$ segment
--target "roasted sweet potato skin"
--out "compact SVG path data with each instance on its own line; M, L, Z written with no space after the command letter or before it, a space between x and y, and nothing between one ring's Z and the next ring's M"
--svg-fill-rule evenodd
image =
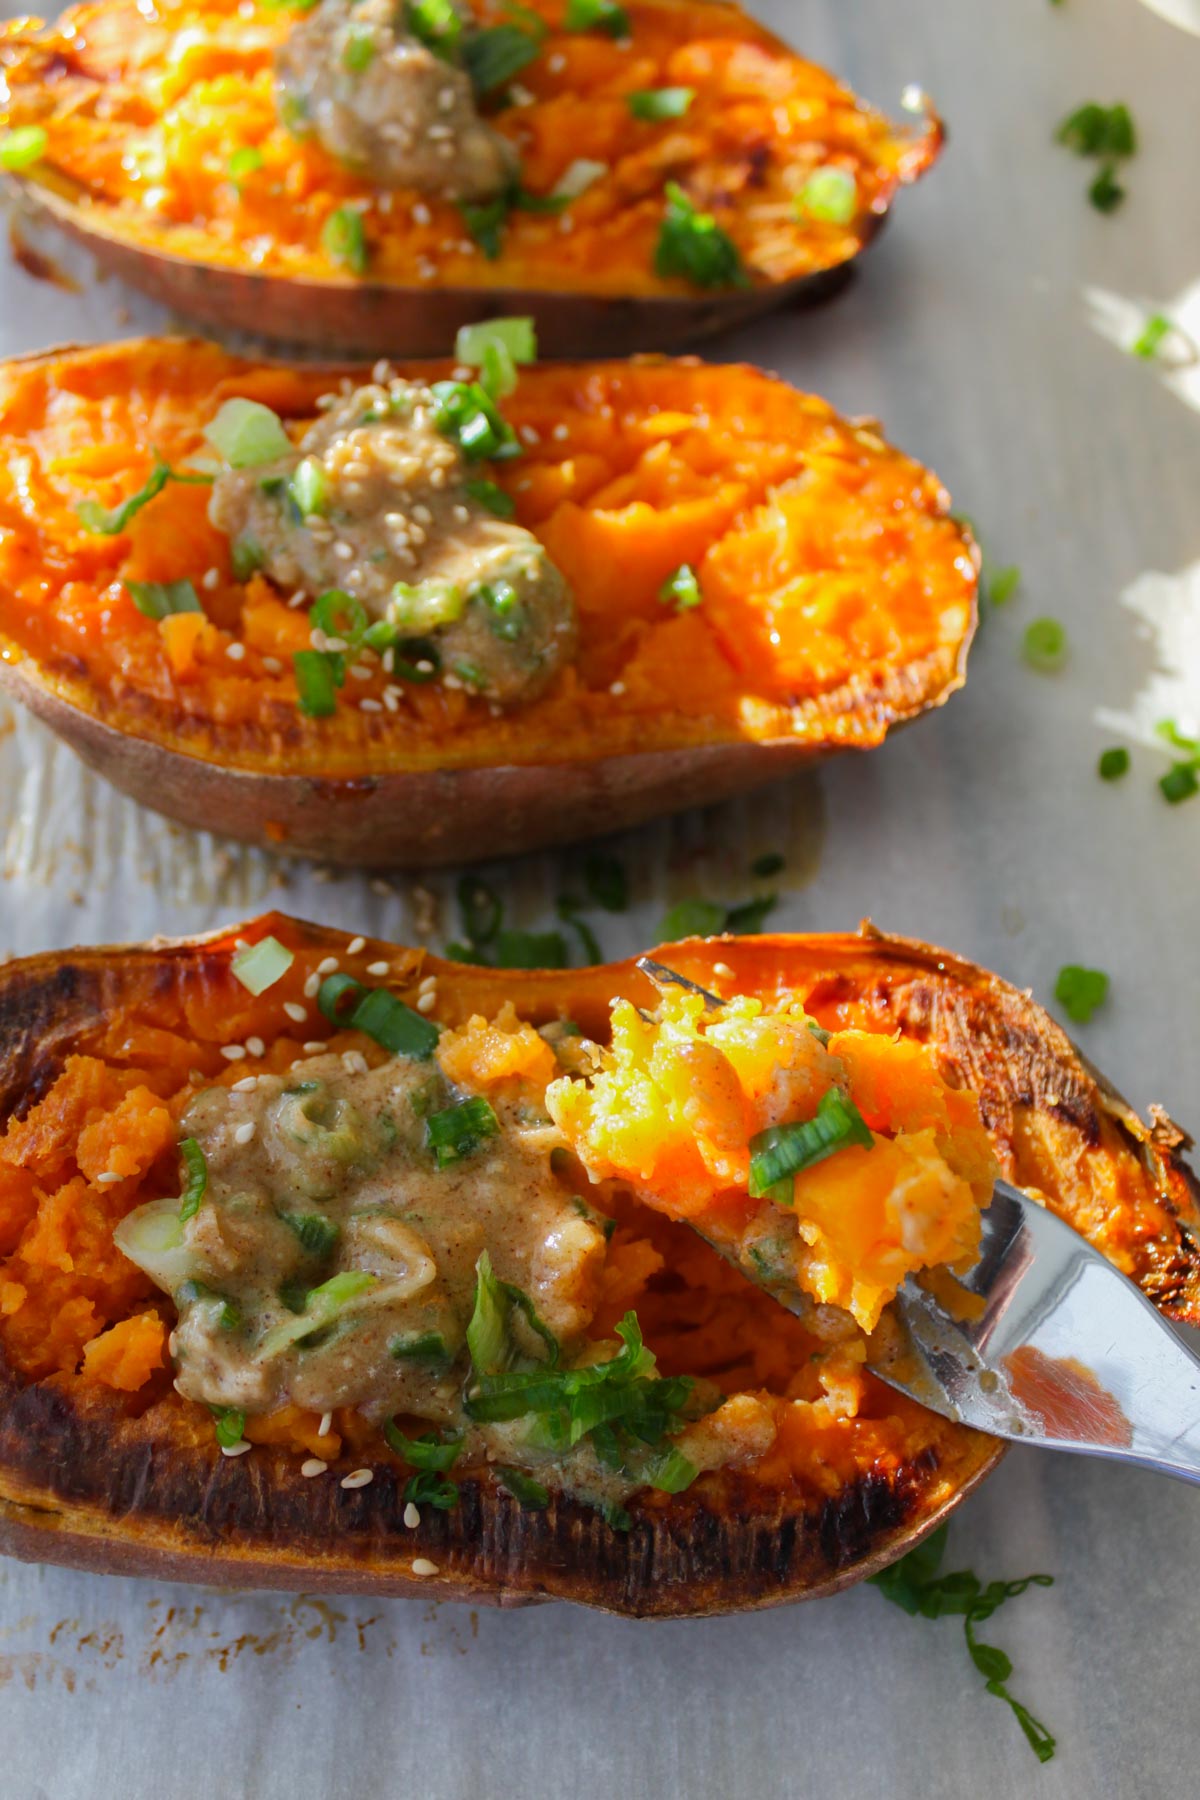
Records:
M10 94L0 121L43 124L50 139L44 159L18 176L30 199L122 273L197 320L260 331L266 318L273 337L355 352L447 353L457 325L507 306L537 315L550 354L623 353L679 343L740 322L788 298L819 299L835 285L886 217L898 187L915 179L935 160L942 132L936 119L894 128L830 76L792 52L732 5L671 0L631 0L628 39L566 29L560 0L536 0L547 29L538 58L520 74L521 105L485 111L520 148L525 189L545 197L573 168L586 167L591 181L566 215L515 209L488 249L472 241L456 206L408 192L384 194L334 162L313 139L293 136L278 119L270 76L273 50L295 21L288 9L260 10L248 24L232 0L187 0L147 15L130 0L76 7L49 29L22 20L0 35ZM737 245L749 277L744 285L703 289L654 268L667 181L682 182L698 205L711 209ZM811 171L832 165L855 178L857 203L839 223L811 216L798 198ZM368 266L350 275L321 246L329 214L348 205L364 216ZM628 95L665 86L693 92L686 116L649 122L634 117ZM228 159L239 148L261 159L251 173L231 179ZM481 22L513 26L498 0L482 0ZM122 156L129 131L137 132L139 161Z
M859 1579L917 1542L996 1463L1002 1447L895 1399L907 1452L864 1464L839 1451L842 1478L823 1489L757 1481L749 1473L710 1475L686 1494L639 1499L629 1535L614 1534L588 1509L560 1498L543 1512L526 1512L490 1478L471 1475L453 1512L425 1510L416 1531L402 1526L398 1470L358 1451L376 1470L370 1486L346 1491L330 1477L305 1481L295 1451L260 1443L247 1458L221 1459L206 1416L160 1382L136 1397L64 1370L31 1380L6 1348L0 1361L0 1546L15 1554L92 1568L248 1585L426 1593L506 1604L557 1596L639 1616L680 1616L760 1606L831 1591ZM933 1044L948 1074L979 1091L984 1119L1007 1174L1039 1192L1131 1274L1170 1317L1200 1320L1200 1208L1197 1187L1168 1128L1146 1128L1083 1062L1059 1029L1025 995L949 954L868 931L855 937L693 940L660 953L692 978L764 997L796 992L826 1025L896 1031ZM0 971L0 1117L21 1121L51 1089L68 1057L129 1040L128 1055L145 1062L150 1029L160 1058L213 1055L211 1044L190 1050L175 1030L185 1008L193 1032L269 1030L270 1006L246 1000L233 1016L228 965L236 937L272 932L306 958L346 957L346 935L274 916L204 939L31 958ZM613 993L651 1002L650 988L632 965L544 974L469 968L370 943L356 955L392 959L391 986L404 995L430 972L438 977L439 1017L452 1024L511 1002L534 1023L567 1014L602 1036Z
M701 798L715 798L837 749L876 747L890 728L942 703L961 684L975 617L978 552L937 478L885 444L872 424L843 421L828 406L752 369L660 360L529 368L504 408L525 446L521 457L492 470L574 588L581 618L580 653L539 699L500 713L458 687L392 684L378 660L343 692L335 717L310 720L299 710L291 656L310 644L307 616L261 578L235 579L227 539L208 522L206 489L171 483L114 538L86 533L75 509L88 496L110 506L143 485L155 451L174 465L206 451L202 430L224 398L244 394L302 422L333 384L366 372L246 363L200 342L151 340L33 357L0 369L0 676L124 791L185 822L329 860L429 863L484 856L619 827ZM124 581L192 579L204 612L155 622L138 613ZM662 584L682 562L697 568L704 603L676 613L659 598Z

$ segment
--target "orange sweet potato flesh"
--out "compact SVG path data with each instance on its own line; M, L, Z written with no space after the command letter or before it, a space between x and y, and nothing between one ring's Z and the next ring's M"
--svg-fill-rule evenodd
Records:
M582 622L580 654L542 697L499 714L460 686L397 684L395 711L381 704L390 679L375 660L371 680L348 682L334 717L310 719L299 711L291 656L310 642L307 615L259 575L241 583L231 573L229 541L207 521L208 489L171 483L116 538L88 534L75 511L85 497L109 506L142 487L156 452L173 465L210 452L201 434L223 400L236 394L265 402L291 422L308 420L335 372L246 362L199 341L148 340L42 356L0 368L0 646L42 690L115 731L226 769L339 779L402 771L589 765L608 757L780 745L793 756L878 744L891 724L938 702L958 685L975 615L977 553L935 476L823 403L749 367L662 360L530 367L502 408L525 444L519 460L480 467L513 496L517 519L540 537L574 589ZM192 580L205 612L155 622L138 613L124 581ZM663 581L683 562L698 570L704 603L678 614L658 598Z
M173 1123L196 1084L232 1080L245 1068L221 1056L221 1045L261 1039L256 1068L287 1069L311 1035L354 1045L311 1011L311 1003L304 982L330 954L367 980L372 962L391 963L388 986L413 1001L421 979L436 976L436 1017L451 1027L510 1005L533 1024L568 1015L603 1039L612 995L652 1006L647 980L631 965L548 973L485 970L369 942L350 955L345 934L272 915L206 939L39 957L0 970L0 1546L18 1554L108 1569L248 1584L405 1592L424 1584L438 1595L507 1602L556 1595L639 1615L701 1613L774 1603L846 1585L913 1544L966 1493L993 1463L1000 1447L939 1419L865 1376L855 1417L828 1417L811 1404L783 1407L782 1427L771 1451L740 1470L708 1473L677 1497L651 1493L632 1501L632 1531L613 1534L594 1514L559 1495L544 1512L523 1511L484 1470L467 1471L458 1507L444 1514L425 1507L419 1529L398 1526L404 1472L375 1432L346 1411L324 1422L294 1409L249 1422L249 1457L223 1460L206 1410L183 1400L171 1387L165 1346L171 1303L124 1261L111 1243L114 1224L135 1203L179 1190ZM1039 1193L1138 1282L1170 1317L1200 1321L1197 1187L1162 1119L1148 1129L1084 1064L1059 1029L1026 996L950 954L871 932L859 936L692 941L656 952L691 978L771 1002L793 996L830 1029L855 1027L932 1046L950 1083L980 1094L981 1114L1005 1174ZM821 1396L815 1346L802 1325L720 1260L686 1227L608 1194L618 1219L595 1328L603 1332L631 1305L665 1372L704 1374L727 1393L815 1402ZM296 952L288 974L255 1000L232 977L236 938L274 934ZM336 1478L346 1467L372 1466L376 1478L365 1489L342 1490ZM299 1474L309 1455L333 1464L329 1480ZM310 1018L294 1023L285 1004L310 1004Z
M30 177L49 191L87 202L87 227L154 254L294 281L356 284L321 248L321 231L334 209L353 204L364 216L371 282L418 289L517 290L657 298L694 294L683 279L656 275L654 261L667 181L677 182L732 235L753 284L781 289L848 263L878 227L899 185L917 178L937 154L937 126L895 128L829 75L786 48L736 7L703 0L628 0L629 37L565 30L565 0L531 0L546 29L539 57L520 74L521 104L499 108L485 97L484 110L520 150L524 188L545 197L581 159L599 172L570 210L567 230L556 213L515 210L494 259L470 239L455 205L402 190L386 195L281 124L275 104L271 56L298 16L292 9L259 7L247 18L236 0L167 0L149 15L133 0L106 3L72 7L49 29L23 20L0 32L9 96L0 125L43 124L50 137L47 156ZM797 209L797 197L812 170L833 165L855 177L858 206L846 224L822 222ZM630 113L629 94L664 87L690 87L695 95L685 117L645 123ZM500 0L482 0L475 10L484 25L513 24ZM258 151L262 165L231 180L229 158L238 150Z

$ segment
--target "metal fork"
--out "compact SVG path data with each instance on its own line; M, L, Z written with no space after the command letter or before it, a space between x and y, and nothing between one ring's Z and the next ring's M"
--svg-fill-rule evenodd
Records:
M980 1260L963 1280L965 1317L955 1318L910 1276L893 1304L896 1339L880 1352L874 1339L868 1363L881 1378L939 1414L1015 1442L1109 1458L1200 1483L1200 1362L1136 1286L1065 1222L1005 1182L999 1182L984 1214Z

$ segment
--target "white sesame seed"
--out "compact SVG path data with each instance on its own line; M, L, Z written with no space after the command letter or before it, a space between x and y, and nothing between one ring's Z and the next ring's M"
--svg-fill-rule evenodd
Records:
M723 962L716 962L713 966L713 971L719 978L730 979L734 978L734 971L729 965Z
M211 591L217 587L220 579L219 570L215 567L210 567L201 578L201 584L204 589Z
M534 425L524 425L519 428L519 435L524 442L530 445L540 443L540 433Z
M351 1050L342 1053L342 1063L347 1072L353 1074L366 1074L368 1070L368 1065L365 1058L360 1051Z
M253 1120L248 1120L237 1127L233 1134L235 1143L239 1145L246 1145L255 1137L256 1125Z
M230 1044L221 1047L220 1054L230 1061L237 1061L243 1059L247 1053L245 1046L240 1044Z
M609 691L611 695L618 697L625 694L626 690L626 684L621 681L615 681L610 686Z
M431 1012L436 1004L436 993L428 992L418 995L416 1011L425 1014Z
M412 1565L412 1571L414 1575L423 1576L432 1576L438 1573L438 1566L427 1558L414 1558Z
M423 994L435 990L437 983L437 976L432 974L422 978L418 985L418 991Z
M394 687L389 687L384 690L383 699L384 706L390 713L396 713L400 706L400 697L398 692Z
M345 953L350 956L358 955L365 947L366 939L362 936L355 936L346 946Z
M352 1472L343 1478L339 1485L343 1489L357 1489L367 1486L373 1479L373 1470L362 1468Z
M311 1040L304 1043L302 1046L303 1051L308 1055L318 1054L326 1050L328 1046L324 1040Z
M124 1179L119 1172L109 1170L99 1174L96 1178L97 1184L108 1185L116 1183Z
M317 975L322 977L337 971L339 966L339 958L330 956L322 960L317 966Z
M326 1472L328 1465L323 1459L313 1457L305 1460L301 1465L300 1472L305 1478L313 1478Z
M244 659L246 653L245 644L235 641L226 646L225 654L230 660L239 661Z
M382 960L370 963L367 967L367 973L374 977L382 977L388 975L390 966L386 960Z
M410 1529L414 1529L420 1524L420 1512L416 1505L410 1501L406 1505L402 1516L404 1525Z
M308 977L304 985L303 991L306 997L311 998L315 998L319 990L321 983L321 979L319 975L315 973Z
M231 1084L231 1091L237 1093L253 1091L257 1086L259 1077L255 1075L249 1075Z
M358 711L369 713L382 713L384 707L382 702L371 697L365 697L359 703Z
M422 226L428 225L431 221L431 213L429 207L421 202L417 202L412 208L412 217L414 222Z
M298 1002L290 1001L284 1003L283 1009L288 1018L297 1023L306 1021L308 1014L307 1009Z
M333 1416L332 1411L325 1411L322 1416L318 1428L318 1435L325 1436L329 1434L332 1428L333 1420Z
M238 1442L229 1446L224 1445L220 1446L222 1455L228 1458L233 1458L243 1455L253 1447L249 1441L243 1439Z
M246 1039L246 1050L252 1057L259 1058L265 1054L265 1044L263 1040L255 1035Z
M303 590L299 590L291 595L287 603L290 608L294 609L306 604L308 600L308 594Z

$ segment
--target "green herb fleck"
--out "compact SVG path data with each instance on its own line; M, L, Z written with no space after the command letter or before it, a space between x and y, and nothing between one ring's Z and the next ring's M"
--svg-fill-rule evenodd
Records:
M1102 752L1098 761L1098 773L1101 779L1107 782L1112 782L1120 779L1128 772L1130 765L1130 756L1128 750L1122 746L1108 748Z
M1026 662L1033 668L1041 672L1056 672L1064 665L1067 655L1067 638L1065 629L1059 621L1047 617L1033 621L1027 628L1023 638L1023 654Z
M1085 1024L1090 1021L1094 1013L1107 999L1110 983L1107 973L1077 965L1065 965L1060 969L1055 986L1055 997L1074 1023Z

